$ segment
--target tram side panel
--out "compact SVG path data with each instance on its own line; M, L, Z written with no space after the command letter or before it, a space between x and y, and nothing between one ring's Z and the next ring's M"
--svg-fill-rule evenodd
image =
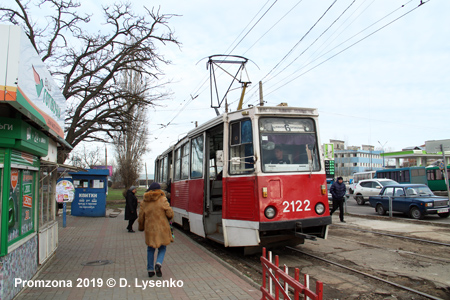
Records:
M256 246L260 244L259 231L259 204L257 200L256 177L232 177L224 178L223 195L223 220L222 218L224 241L224 245L228 247L247 246Z
M203 219L204 205L203 206L204 198L204 179L195 179L189 181L189 193L188 198L189 196L188 210L190 227L190 231L200 236L205 237L205 232Z
M205 234L203 222L203 210L204 188L204 181L200 179L192 180L176 181L172 184L171 203L175 213L174 222L183 226L186 230L188 227L190 231L200 236L205 237Z

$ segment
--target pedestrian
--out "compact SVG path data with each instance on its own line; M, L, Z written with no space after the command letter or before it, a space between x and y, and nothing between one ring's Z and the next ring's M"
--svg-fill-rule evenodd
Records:
M345 184L343 183L343 179L342 177L338 177L336 182L334 182L330 188L330 192L332 196L333 207L330 213L331 216L339 207L339 217L341 222L345 223L344 219L344 215L343 206L345 200L346 188Z
M138 217L137 210L138 205L138 201L136 196L137 188L136 186L131 186L126 192L124 196L125 196L126 201L125 212L125 220L129 220L127 228L128 232L132 233L136 232L133 229L133 225L135 221Z
M144 194L139 213L139 231L145 231L145 241L147 245L147 269L149 277L153 277L156 273L157 277L161 277L162 273L161 269L166 251L166 246L173 242L173 239L168 221L172 219L174 215L174 213L159 183L153 182ZM154 255L157 248L158 251L155 265L154 263Z

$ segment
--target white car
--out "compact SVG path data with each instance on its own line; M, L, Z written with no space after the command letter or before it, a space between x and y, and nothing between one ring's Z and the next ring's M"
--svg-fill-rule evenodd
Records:
M390 179L379 179L376 178L372 179L368 179L359 181L355 188L354 193L354 197L358 205L364 205L370 196L375 196L379 195L380 191L385 186L392 185L396 185L399 183Z

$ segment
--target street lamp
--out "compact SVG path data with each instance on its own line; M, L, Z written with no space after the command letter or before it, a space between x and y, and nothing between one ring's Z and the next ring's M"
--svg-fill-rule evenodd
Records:
M385 144L386 146L387 141L383 144L382 145L380 141L377 142L380 144L380 145L382 149L383 157L383 168L385 168L385 162L384 149Z

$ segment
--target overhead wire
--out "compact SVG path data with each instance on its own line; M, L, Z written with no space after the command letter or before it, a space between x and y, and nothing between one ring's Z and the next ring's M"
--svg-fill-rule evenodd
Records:
M166 125L162 127L158 136L158 138L171 123L180 115L182 111L186 110L186 107L195 99L207 89L202 89L208 81L208 75L206 77L195 91L195 92L191 94L190 98L183 100L183 102L187 101L183 107L178 110L175 114ZM229 51L228 55L232 53L234 50L255 27L261 20L269 11L275 4L279 0L275 0L271 5L258 20L247 32L233 48L233 49ZM260 9L251 20L227 49L225 52L225 54L228 50L245 30L253 21L270 1L268 0Z
M357 0L353 0L341 14L323 31L315 40L292 61L285 67L276 74L271 78L266 81L265 83L269 82L271 79L275 78L281 74L283 72L291 65L301 56L317 42L333 25L337 23L337 22L350 8L356 1ZM244 103L245 104L251 101L251 96L249 97L248 97ZM249 93L253 92L252 96L254 95L258 92L257 90L253 91L253 89L249 91ZM298 5L298 4L299 3L295 4Z
M235 39L225 51L224 53L231 54L232 51L228 52L228 51L232 45L236 42L243 33L250 25L253 21L259 14L263 9L271 0L267 0L267 1L254 16L248 23ZM233 49L234 51L234 48Z
M267 93L266 96L276 91L285 86L291 82L308 73L326 62L342 53L352 47L371 36L390 25L418 8L423 4L427 2L420 2L422 3L415 7L386 24L370 33L359 40L350 45L338 52L321 62L304 72L279 86L275 89ZM318 58L316 60L323 56L327 54L352 38L376 24L393 13L391 13L369 26L364 29L345 41ZM303 70L307 66L313 62L311 62L302 68ZM402 5L401 8L402 8L406 5ZM413 2L412 1L406 2L408 3ZM426 1L429 2L430 0ZM394 10L397 11L398 9ZM293 74L289 75L292 76Z
M298 6L303 0L299 0L293 7L280 18L279 18L277 22L276 22L263 34L241 55L244 55L258 43L261 39L277 25L281 21Z
M330 10L334 5L337 1L338 0L335 0L326 10L322 15L313 25L300 39L288 52L265 76L260 80L262 81L267 77L276 69L280 66L282 62L286 60L287 58L293 51L304 39L312 30L323 18Z
M272 8L277 2L279 0L275 0L272 4L264 13L257 21L248 31L241 39L233 48L234 49L230 50L229 54L233 52L236 48L244 39L255 27L262 19Z
M294 59L286 66L276 74L273 76L275 77L277 76L290 66L316 43L332 26L336 24L339 20L350 8L356 1L357 0L353 0L347 8L330 24L321 34ZM266 81L270 81L270 78L269 80Z
M297 73L327 54L331 52L337 48L360 34L375 25L388 17L402 8L409 3L413 1L414 0L410 0L410 1L398 8L393 11L365 28L347 39L334 47L326 52L320 55L311 61L307 64L303 66L299 69L286 77L282 79L275 84L273 86L285 80L286 78L291 76ZM369 5L370 6L373 2ZM360 16L359 14L358 17Z

